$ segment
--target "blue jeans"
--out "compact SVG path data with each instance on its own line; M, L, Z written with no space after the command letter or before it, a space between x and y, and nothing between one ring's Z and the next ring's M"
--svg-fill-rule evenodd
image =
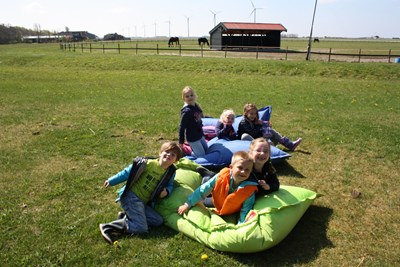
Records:
M153 208L149 206L144 204L142 200L138 198L134 192L128 189L123 195L120 200L122 208L125 210L126 214L127 232L130 233L148 233L148 226L158 226L163 223L163 219L161 215L156 212Z
M193 142L188 142L192 149L192 156L196 157L196 158L204 156L206 154L208 147L207 143L204 137L203 136L200 140Z

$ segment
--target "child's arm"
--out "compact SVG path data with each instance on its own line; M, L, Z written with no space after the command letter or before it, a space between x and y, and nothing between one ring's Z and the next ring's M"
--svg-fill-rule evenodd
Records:
M253 208L255 201L255 195L254 193L247 199L246 199L240 212L240 216L238 222L238 224L244 223L247 215L249 211Z
M205 197L210 194L215 186L216 180L218 178L218 174L217 174L205 183L201 185L190 195L185 203L178 208L178 213L181 215L186 212L193 206L199 202L199 201Z
M132 168L132 164L131 164L123 170L118 173L115 175L109 178L104 182L104 186L106 187L111 186L118 184L127 180L129 176L129 174Z
M172 193L173 187L175 176L176 173L174 173L169 181L167 185L161 193L160 192L159 198L164 198L168 196Z
M216 133L218 138L220 139L224 139L226 136L226 132L225 134L226 129L226 125L223 122L219 121L218 121L215 128Z

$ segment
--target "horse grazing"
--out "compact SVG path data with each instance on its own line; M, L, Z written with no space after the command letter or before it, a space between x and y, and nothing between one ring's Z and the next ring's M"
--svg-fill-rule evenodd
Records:
M313 42L315 43L319 43L320 42L319 38L314 38Z
M171 37L168 42L168 45L169 47L174 46L174 43L177 47L179 44L179 38L177 37Z
M209 46L209 42L208 42L207 38L201 37L202 38L198 38L198 42L199 46L207 44L207 46Z

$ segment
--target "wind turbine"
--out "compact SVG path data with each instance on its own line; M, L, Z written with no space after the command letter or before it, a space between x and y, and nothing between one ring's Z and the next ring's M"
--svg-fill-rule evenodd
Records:
M255 7L254 3L251 1L251 2L253 9L249 16L252 16L250 15L254 14L254 23L256 23L256 13L257 9L262 9L264 8L259 8Z
M213 14L214 26L215 28L216 24L216 16L219 12L220 14L220 11L216 12L211 11L213 10L208 10Z
M191 17L192 16L189 17L185 16L187 21L188 34L188 38L190 36L189 33L189 20Z
M154 24L155 30L155 37L157 37L157 24L156 20Z
M171 37L171 20L170 19L167 21L165 22L169 24L169 37Z

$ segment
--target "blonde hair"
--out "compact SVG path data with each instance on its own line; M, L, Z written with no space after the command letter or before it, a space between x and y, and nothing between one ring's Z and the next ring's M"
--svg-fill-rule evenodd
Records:
M175 142L168 141L164 143L161 146L160 150L160 154L165 151L171 151L176 154L176 159L177 161L182 158L183 154L183 153L179 145Z
M231 115L233 115L235 118L235 114L234 111L231 109L227 109L223 110L223 111L220 116L220 120L224 123L226 123L226 119Z
M257 138L251 141L249 148L249 151L253 150L256 145L259 144L266 144L268 149L268 153L270 154L270 144L265 138L261 137L259 138Z
M182 97L183 101L185 98L185 94L191 91L192 91L195 97L197 98L197 95L192 87L188 86L185 86L182 91Z
M249 103L248 103L244 105L243 111L243 115L246 117L247 117L247 113L252 110L255 109L257 112L258 110L255 104ZM258 112L257 113L257 120L259 119Z
M231 164L232 166L239 162L239 161L246 162L251 162L252 166L253 164L253 160L249 155L247 152L243 151L238 151L234 153L231 160Z
M276 172L276 170L273 166L271 160L271 146L270 144L265 138L261 137L259 138L257 138L251 141L249 148L249 152L250 151L254 150L254 147L259 144L266 144L267 146L268 151L266 152L269 154L269 158L266 164L267 164L267 172L273 174L277 173Z

